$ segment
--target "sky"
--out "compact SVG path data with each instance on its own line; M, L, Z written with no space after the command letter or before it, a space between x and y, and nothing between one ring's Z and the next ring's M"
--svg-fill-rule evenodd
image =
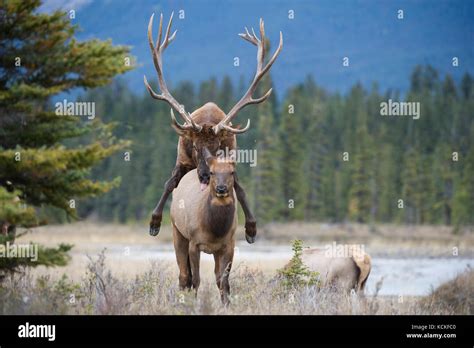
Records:
M258 27L259 17L264 19L267 36L273 49L278 45L279 30L283 32L284 46L281 54L271 71L277 94L285 93L288 88L303 81L310 73L319 85L331 91L345 93L358 81L369 89L375 81L381 90L391 89L405 92L409 85L409 75L417 64L431 64L443 75L450 73L458 82L465 72L473 72L474 60L474 0L425 0L397 1L375 0L354 1L344 0L297 1L279 0L270 1L256 0L225 1L211 0L183 0L161 1L137 0L46 0L39 11L49 12L59 8L65 11L75 10L74 22L82 29L77 36L82 40L94 38L111 39L116 44L130 45L138 64L137 69L126 74L125 78L134 92L144 93L143 74L153 81L156 77L146 38L147 25L151 14L163 12L166 20L173 10L176 16L172 27L178 30L177 36L163 56L165 76L170 87L184 80L199 82L212 77L221 78L228 74L236 83L242 76L247 82L253 77L256 66L256 48L238 37L245 27ZM458 57L459 66L452 66L453 57ZM240 65L234 66L234 57L239 57ZM344 57L349 58L349 66L343 66ZM179 11L184 11L184 18L178 18ZM159 24L155 21L155 36Z

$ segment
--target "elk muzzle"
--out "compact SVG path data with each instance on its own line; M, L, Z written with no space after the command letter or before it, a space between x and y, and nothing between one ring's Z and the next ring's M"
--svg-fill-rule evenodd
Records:
M223 197L227 197L229 195L228 191L228 187L225 185L218 185L215 190L216 192L216 196L220 198Z

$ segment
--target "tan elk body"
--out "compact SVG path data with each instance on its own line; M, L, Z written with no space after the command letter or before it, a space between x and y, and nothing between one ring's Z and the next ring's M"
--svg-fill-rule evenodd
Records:
M211 171L210 183L205 190L200 191L200 183L195 169L187 173L173 192L173 197L171 207L171 218L175 251L179 270L179 282L180 288L184 289L192 287L197 291L200 283L199 265L201 252L214 254L216 283L221 293L221 298L224 304L229 303L229 296L230 290L228 278L232 263L235 243L234 236L237 224L236 201L233 178L234 164L220 160L212 156L206 147L206 160Z
M303 251L302 256L303 263L311 270L319 273L319 278L323 287L332 287L337 290L348 291L353 289L357 292L363 292L366 282L371 270L371 259L369 255L362 251L355 251L345 257L328 254L327 249L311 248Z

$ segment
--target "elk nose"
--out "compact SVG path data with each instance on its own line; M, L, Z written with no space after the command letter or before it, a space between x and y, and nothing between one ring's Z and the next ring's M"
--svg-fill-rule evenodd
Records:
M218 185L216 188L216 192L220 194L223 194L227 192L227 187L224 185Z
M204 183L208 183L210 178L210 174L205 172L201 174L201 182Z

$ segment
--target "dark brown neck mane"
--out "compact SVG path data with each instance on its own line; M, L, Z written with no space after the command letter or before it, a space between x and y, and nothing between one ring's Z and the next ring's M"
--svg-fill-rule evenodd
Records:
M223 237L230 229L232 225L234 219L235 207L235 203L234 198L232 194L227 198L230 202L226 204L214 204L212 201L218 198L212 196L210 193L209 195L206 208L204 212L204 220L203 220L206 225L206 229L211 232L214 236L219 237Z

